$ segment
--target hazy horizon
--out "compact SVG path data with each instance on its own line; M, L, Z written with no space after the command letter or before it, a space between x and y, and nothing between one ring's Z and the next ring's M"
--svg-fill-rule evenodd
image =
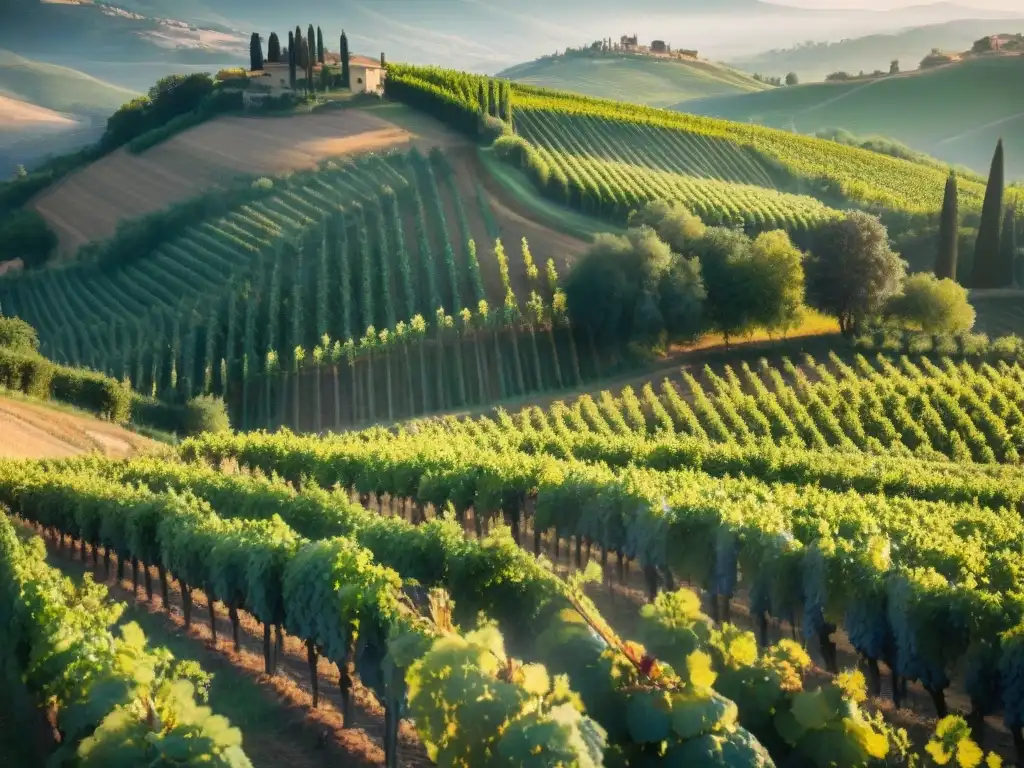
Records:
M835 10L889 10L908 7L950 4L980 10L1021 11L1021 0L765 0L774 4L796 7Z

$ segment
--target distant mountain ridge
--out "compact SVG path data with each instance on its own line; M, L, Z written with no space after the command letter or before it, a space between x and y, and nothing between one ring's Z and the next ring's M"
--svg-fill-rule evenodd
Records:
M898 60L902 71L916 69L922 58L935 48L945 51L967 50L974 41L995 32L1024 30L1024 20L1006 22L990 19L967 19L904 29L836 41L813 42L789 48L766 51L756 54L730 58L725 63L748 72L759 72L766 75L783 76L792 71L803 80L823 80L826 75L838 71L856 73L860 71L871 72L878 68L888 72L891 61Z

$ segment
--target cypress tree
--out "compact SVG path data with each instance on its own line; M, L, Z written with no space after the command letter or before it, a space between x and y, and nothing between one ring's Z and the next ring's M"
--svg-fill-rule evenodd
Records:
M325 60L323 38L322 29L318 26L316 30L317 58L320 64L324 64Z
M272 32L268 40L268 46L267 61L273 63L280 63L281 57L280 41L276 32Z
M957 276L958 246L958 229L959 225L958 214L957 177L951 170L946 182L944 201L940 219L938 254L935 266L935 274L937 278L942 279L948 278L955 281Z
M288 56L290 86L293 90L296 86L297 74L297 59L298 55L296 47L296 42L293 31L289 31Z
M489 100L490 108L488 113L492 116L497 116L498 108L498 95L496 85L496 81L493 79L489 79L488 90L489 88Z
M350 88L350 57L347 36L343 30L340 39L339 53L341 68L341 84L342 88Z
M300 26L296 26L294 33L295 38L296 56L296 64L304 73L306 68L306 62L302 54L303 49L302 42L304 39Z
M488 91L483 80L481 80L479 84L479 89L478 98L481 115L487 115L489 112L489 104Z
M261 71L263 68L263 60L262 45L259 34L255 32L251 34L250 47L250 67L251 71Z
M315 92L315 84L313 81L313 72L315 49L311 49L307 40L304 39L302 47L305 64L304 77L305 75L305 88L307 95Z
M1016 204L1008 204L1005 212L1000 240L999 261L999 287L1006 287L1013 286L1016 281L1015 265L1017 244L1016 239Z
M1000 286L999 261L999 246L1004 187L1004 154L1002 138L997 145L993 158L983 205L976 246L970 287L977 288L992 288Z
M313 25L311 23L308 27L307 36L307 43L310 56L310 66L317 61L316 56L317 52L315 32Z
M506 81L506 93L505 115L505 119L511 126L513 123L513 113L511 83Z

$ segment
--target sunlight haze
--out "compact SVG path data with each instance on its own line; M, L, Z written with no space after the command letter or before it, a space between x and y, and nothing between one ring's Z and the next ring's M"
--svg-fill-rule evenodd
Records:
M940 0L931 3L926 0L769 0L775 4L798 7L837 10L842 9L885 10L908 7L947 4ZM948 4L959 6L966 9L989 10L1018 11L1022 10L1021 0L956 0Z

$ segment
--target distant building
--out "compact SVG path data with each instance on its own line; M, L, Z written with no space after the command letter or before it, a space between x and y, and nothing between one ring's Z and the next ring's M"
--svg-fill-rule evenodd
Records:
M380 60L354 54L350 54L350 87L353 93L382 93L386 71ZM266 96L278 96L290 90L290 75L287 55L283 55L283 62L265 62L262 73L252 73L252 81L255 91L247 102L254 102ZM332 69L340 67L340 59L339 54L325 51L325 63ZM319 84L319 76L322 66L317 62L314 66L314 78ZM301 79L305 76L300 67L296 76Z
M631 36L623 35L620 39L620 46L622 49L631 50L635 49L639 47L638 39L638 35Z
M358 55L350 55L350 87L353 93L382 93L386 70L381 61Z
M652 53L664 54L669 52L669 48L664 40L654 40L651 44L650 49Z
M681 56L694 59L698 58L698 50L691 50L685 49L683 50L677 50L676 53Z

